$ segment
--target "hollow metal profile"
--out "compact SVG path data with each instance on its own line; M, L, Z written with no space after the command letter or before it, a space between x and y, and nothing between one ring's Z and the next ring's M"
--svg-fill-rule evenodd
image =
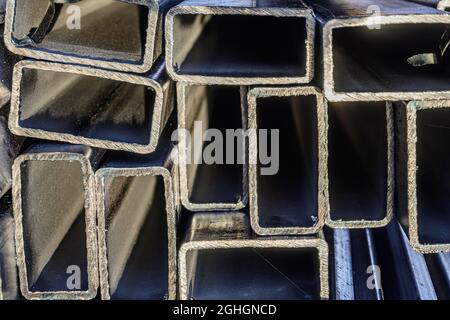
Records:
M328 209L328 184L327 161L328 154L327 137L327 111L326 102L320 91L314 87L257 87L249 90L247 96L249 133L249 196L251 225L253 230L260 235L280 235L311 234L316 233L323 227ZM260 139L258 132L266 130L269 137L279 131L279 150L275 149L272 157L279 157L279 170L263 174L264 166L261 160L261 145L268 142ZM272 141L272 147L277 143Z
M410 1L415 2L420 4L436 8L439 10L448 11L450 8L450 1L448 0L407 0Z
M391 102L348 102L334 103L328 102L328 156L329 210L326 217L326 224L333 228L344 228L348 229L385 227L391 220L393 215L394 205L395 174L394 165L395 158L394 147L394 133L395 129L393 105Z
M446 12L412 2L400 0L310 0L310 4L316 14L321 27L322 37L324 77L324 94L330 102L349 101L393 101L427 99L444 99L450 97L450 93L444 73L448 46L447 30L450 25L450 15Z
M101 297L106 300L115 299L152 300L175 299L177 282L176 226L177 196L175 196L178 174L174 161L177 156L176 150L168 138L160 144L155 152L150 155L134 155L118 152L110 152L95 175L98 228L100 284Z
M26 60L18 63L14 68L9 126L12 133L21 136L86 145L99 148L126 151L136 153L151 153L156 148L160 134L172 111L174 103L173 93L174 87L164 70L164 61L159 61L151 73L147 76L133 75L81 66Z
M171 77L177 81L205 84L249 85L256 84L292 84L309 83L313 77L315 20L311 10L300 0L253 1L249 0L230 1L202 0L186 0L169 10L166 20L165 32L167 61L167 69Z
M181 202L186 209L193 211L239 210L245 208L248 201L247 190L248 186L246 152L246 119L243 102L247 90L243 87L235 86L207 85L197 85L177 82L178 133L179 149L180 192ZM204 155L208 146L206 140L208 128L219 132L223 137L223 145L220 146L223 158L209 162ZM228 130L234 130L236 134L231 141L228 135ZM227 144L233 141L234 145L230 150ZM242 130L240 135L238 130ZM230 156L232 161L228 161Z
M235 300L264 299L275 300L281 299L292 300L329 299L328 266L328 245L323 239L311 237L259 237L252 235L246 214L239 212L218 212L216 213L196 213L192 215L187 226L185 238L179 250L179 297L183 300L219 300L224 299Z
M6 0L0 0L0 23L3 24L5 20L6 3Z
M11 201L10 196L5 196L0 201L0 300L16 300L19 296L19 285L16 264L14 237L14 220L12 214Z
M54 143L32 145L27 151L16 159L13 165L13 206L15 225L16 256L19 274L21 293L27 299L91 299L96 296L98 287L98 271L96 225L94 194L94 171L104 152L83 146Z
M428 268L439 300L450 300L450 253L437 253L439 254L426 255L425 260L426 258Z
M7 3L5 22L5 42L9 50L19 55L36 59L85 65L128 72L143 73L148 71L162 52L164 15L170 7L179 2L179 0L85 0L81 1L53 0L12 0Z
M413 101L409 103L400 103L396 105L397 155L396 164L397 168L398 200L398 214L400 221L408 234L412 247L419 252L427 253L450 252L450 239L448 231L450 224L448 197L446 191L450 187L448 178L449 172L447 164L450 159L450 153L445 146L450 137L447 129L450 123L450 100L437 100L435 101Z

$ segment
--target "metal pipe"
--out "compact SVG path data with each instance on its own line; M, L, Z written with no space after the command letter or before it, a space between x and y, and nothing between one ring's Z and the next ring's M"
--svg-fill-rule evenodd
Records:
M330 206L326 221L328 226L335 228L371 228L387 226L393 216L395 179L394 162L394 117L392 103L388 102L344 102L340 103L328 103L328 170Z
M267 299L273 300L284 299L295 300L328 299L329 294L328 273L328 247L324 239L295 237L288 238L258 237L252 236L247 215L239 212L227 212L225 213L197 213L192 216L187 229L185 239L179 250L179 265L180 299L184 300L193 299L205 300L212 299L229 299L234 300Z
M14 73L9 128L15 135L86 145L105 149L120 150L138 153L152 153L156 147L160 135L173 109L173 94L174 86L165 73L163 59L161 59L147 76L127 74L79 66L27 60L19 62L14 69Z
M450 98L447 80L449 74L448 61L448 28L450 24L450 14L442 11L415 3L399 0L309 0L310 4L316 14L321 28L322 36L324 79L324 93L327 99L332 102L347 101L393 101Z
M184 207L192 211L241 210L247 205L247 166L244 158L246 150L245 141L246 118L242 100L245 95L245 88L236 86L194 85L183 83L177 83L178 128L179 151L181 201ZM221 149L214 151L219 158L209 159L205 156L213 143L219 143L207 135L208 128L221 135L223 143L216 147ZM229 136L230 129L236 133L236 136ZM230 149L228 145L229 142L234 144Z
M15 225L16 254L22 294L26 299L91 299L96 296L98 285L98 272L96 226L94 195L94 170L104 152L83 146L52 143L32 145L27 152L19 156L13 164L13 202Z
M313 79L315 22L311 10L300 0L253 1L249 0L226 1L204 0L186 0L168 12L166 23L166 35L167 69L173 80L203 84L225 84L232 85L308 83Z
M247 96L248 106L248 120L250 132L249 145L250 163L249 167L250 205L251 226L258 235L299 234L310 234L318 232L323 227L328 206L327 149L327 115L326 102L319 90L313 87L250 88ZM279 144L278 148L273 148L275 153L271 155L273 159L278 159L279 170L275 172L262 172L265 165L261 161L261 146L267 142L256 135L264 129L271 135L279 131L279 141L272 141L272 146Z
M11 199L9 194L0 200L0 300L15 300L19 298L19 285L16 263L14 237L14 220L12 216Z
M95 175L98 229L100 282L101 298L107 300L114 299L153 300L176 299L176 213L177 207L175 191L178 175L177 168L173 163L177 156L168 134L161 143L156 151L150 155L136 155L120 152L110 152Z
M179 2L178 0L85 0L74 3L56 3L50 0L10 0L7 5L5 21L5 42L9 50L19 55L32 58L67 63L82 64L102 68L130 72L143 73L148 71L160 55L162 51L164 17L169 8ZM36 30L39 34L35 36Z
M437 101L416 101L396 105L397 147L397 176L398 190L397 194L398 216L409 237L412 246L415 250L424 253L450 252L450 237L448 231L450 227L448 192L450 188L450 171L447 166L450 159L450 151L443 147L450 137L450 101L441 100Z

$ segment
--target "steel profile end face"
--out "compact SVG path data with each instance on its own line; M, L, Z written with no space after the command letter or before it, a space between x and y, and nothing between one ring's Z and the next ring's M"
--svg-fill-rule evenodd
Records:
M100 285L101 297L105 300L115 299L126 300L163 300L176 298L176 285L177 279L176 262L176 232L175 223L177 206L176 208L174 189L176 182L173 178L175 168L172 164L170 159L160 154L148 156L133 156L125 154L112 154L109 158L96 173L96 193L98 228Z
M264 300L284 299L291 300L316 300L329 298L328 267L328 245L324 240L317 238L290 237L292 238L254 237L249 234L249 228L246 214L238 212L227 212L223 213L197 213L193 215L186 237L179 250L179 297L183 300L219 300L223 299L236 300L249 300L253 299Z
M159 0L85 0L74 3L55 3L49 0L12 0L7 3L5 22L5 42L9 50L19 55L36 59L85 65L128 72L143 73L149 70L162 51L162 33L163 15L167 9L162 9Z
M325 99L318 89L311 87L269 87L250 89L247 96L248 108L248 121L250 134L249 141L249 195L251 224L254 231L260 235L280 235L313 234L321 230L324 224L328 206L327 147L327 112ZM263 155L264 145L269 143L263 136L264 131L272 139L271 146L273 152L270 166L264 163ZM278 135L279 139L272 140Z
M15 66L14 73L9 125L10 130L16 135L86 145L104 149L121 150L136 153L150 153L155 150L160 134L173 108L173 94L174 88L164 71L164 63L160 62L148 77L140 76L78 66L28 60L20 62Z
M422 253L450 252L450 237L448 232L450 225L448 198L446 191L449 187L449 174L448 163L450 159L450 153L446 145L450 138L448 127L450 126L450 101L441 100L437 101L414 101L407 104L400 104L396 106L397 148L397 157L398 211L399 219L408 234L412 247Z
M209 84L247 85L256 84L282 84L309 83L313 77L315 20L311 10L301 1L282 1L278 0L265 2L244 0L235 1L187 0L169 10L165 26L167 65L168 72L174 80L194 83Z
M52 144L54 145L38 145L32 150L16 159L13 166L13 207L15 222L16 255L22 295L27 299L92 299L97 295L98 281L98 269L95 208L93 195L94 177L92 165L98 155L94 150L80 146Z
M207 85L198 85L182 83L177 83L178 130L179 150L179 162L181 202L186 209L193 211L239 210L245 208L247 201L247 192L248 186L246 152L246 119L243 102L245 95L245 88L237 86ZM213 133L220 136L223 143L216 148L217 138L206 139L208 135ZM229 148L229 143L232 143L233 147ZM216 152L207 152L216 149Z
M450 99L450 91L448 87L448 70L446 66L450 56L448 50L448 29L450 25L450 15L446 12L412 2L397 0L368 1L348 0L344 1L332 0L319 0L310 3L321 20L324 73L324 93L327 99L332 102L349 101L394 101L422 99Z
M328 157L329 211L326 217L326 225L335 228L374 228L386 226L391 220L393 215L395 182L394 159L394 115L392 102L352 102L328 103Z

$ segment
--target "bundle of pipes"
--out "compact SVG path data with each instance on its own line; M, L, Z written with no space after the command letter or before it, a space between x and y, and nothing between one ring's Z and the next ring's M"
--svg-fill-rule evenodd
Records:
M448 186L450 153L445 149L450 123L449 49L450 45L450 17L447 0L222 0L7 0L3 41L10 52L0 49L0 135L0 299L92 299L98 295L102 299L337 299L438 299L450 297L450 235ZM8 199L12 182L12 206Z

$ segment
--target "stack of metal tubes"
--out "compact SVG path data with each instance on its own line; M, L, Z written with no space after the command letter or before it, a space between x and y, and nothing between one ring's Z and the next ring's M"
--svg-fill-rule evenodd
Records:
M317 300L450 299L450 245L450 59L450 4L449 0L115 0L8 0L0 2L0 149L0 299L209 300Z

